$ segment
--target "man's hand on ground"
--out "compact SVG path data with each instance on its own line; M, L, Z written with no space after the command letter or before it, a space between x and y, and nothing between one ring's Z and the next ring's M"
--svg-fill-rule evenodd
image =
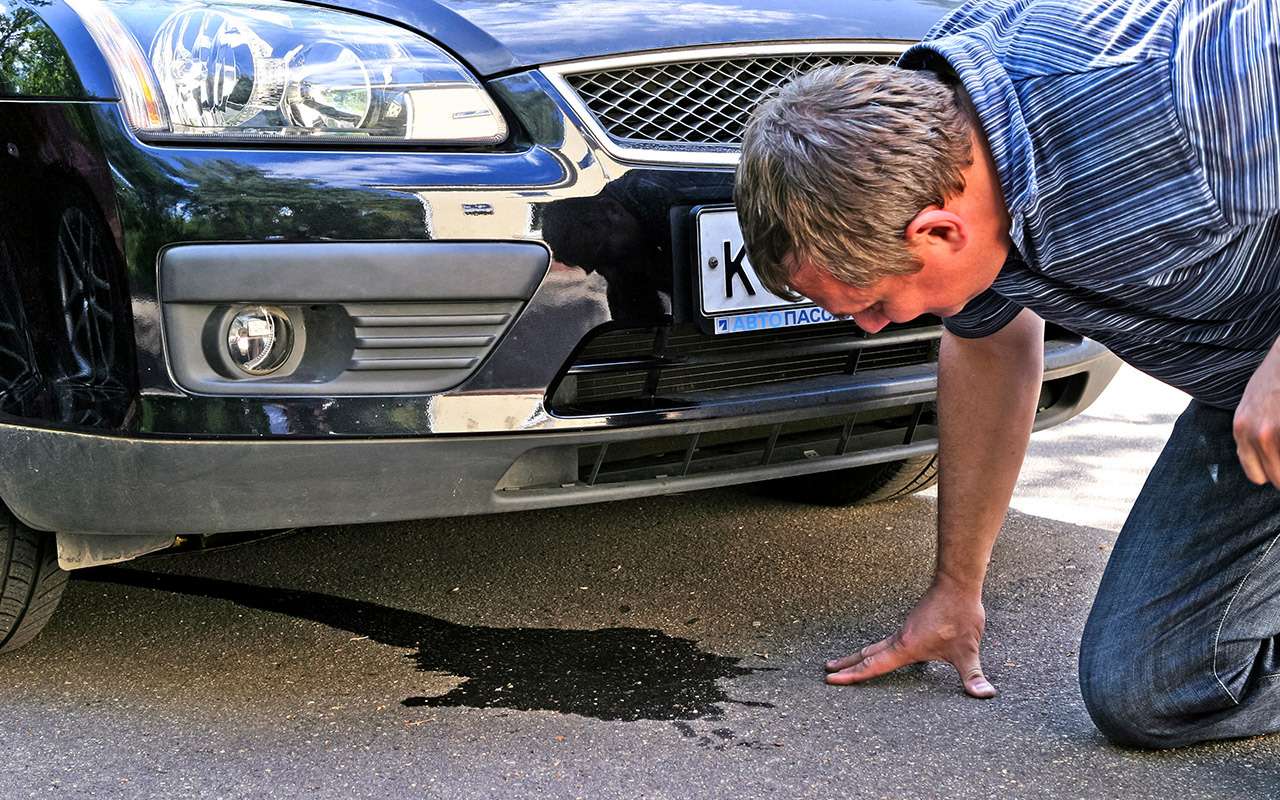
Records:
M985 613L979 597L970 592L950 588L944 583L935 582L910 613L898 632L847 657L828 661L826 681L831 684L844 685L862 682L914 663L929 661L945 661L955 667L963 682L966 693L976 698L990 698L998 694L982 672L979 650L985 622Z
M1280 343L1277 343L1250 379L1235 413L1233 431L1240 463L1250 481L1260 485L1269 483L1280 489Z

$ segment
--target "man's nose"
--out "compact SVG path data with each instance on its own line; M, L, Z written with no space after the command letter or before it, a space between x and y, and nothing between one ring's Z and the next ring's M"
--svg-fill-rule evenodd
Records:
M871 311L864 311L852 315L856 324L868 334L873 334L878 332L884 328L890 321L885 315Z

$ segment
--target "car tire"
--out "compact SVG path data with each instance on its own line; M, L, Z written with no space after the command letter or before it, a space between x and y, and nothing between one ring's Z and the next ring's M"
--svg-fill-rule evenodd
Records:
M774 496L798 502L830 506L854 506L901 498L928 488L937 483L938 469L936 453L912 458L772 481L764 485L765 491Z
M7 510L0 506L0 654L13 651L30 642L49 622L60 601L68 581L68 573L58 566L56 539L53 534L33 530L16 520Z

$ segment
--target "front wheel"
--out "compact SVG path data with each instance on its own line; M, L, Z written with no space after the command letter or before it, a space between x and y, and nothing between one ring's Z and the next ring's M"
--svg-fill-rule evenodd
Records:
M36 531L18 521L0 505L0 654L13 651L30 642L48 623L59 603L68 580L68 573L60 569L57 557L56 538L53 534Z
M833 506L846 506L859 505L905 497L933 486L937 482L938 470L936 453L917 457L771 481L762 485L762 489L770 495L804 503Z

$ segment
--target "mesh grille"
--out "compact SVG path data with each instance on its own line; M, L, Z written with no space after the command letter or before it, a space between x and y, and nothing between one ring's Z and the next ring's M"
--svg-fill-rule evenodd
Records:
M860 64L893 64L897 54L858 54L822 53L691 61L629 67L566 75L565 80L577 92L603 129L619 143L676 144L699 146L735 146L741 143L743 131L753 109L769 92L798 75L824 66Z

